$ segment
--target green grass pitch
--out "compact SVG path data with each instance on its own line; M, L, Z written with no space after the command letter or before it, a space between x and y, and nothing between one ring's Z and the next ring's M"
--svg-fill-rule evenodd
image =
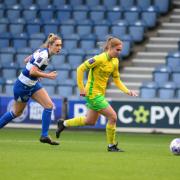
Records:
M106 151L106 139L105 132L89 131L65 131L61 136L61 146L51 146L47 144L43 144L39 142L40 130L18 129L6 129L0 130L0 179L5 180L116 180L179 180L180 176L180 172L179 168L180 164L180 156L172 155L169 150L169 144L172 139L179 136L177 135L143 134L119 133L117 135L117 139L121 148L126 151L122 153L111 153ZM55 131L51 131L50 134L54 138Z

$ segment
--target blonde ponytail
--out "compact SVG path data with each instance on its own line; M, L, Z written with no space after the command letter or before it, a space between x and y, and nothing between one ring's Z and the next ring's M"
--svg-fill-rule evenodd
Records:
M50 33L47 38L47 39L43 45L42 46L43 48L47 48L50 46L48 45L52 45L56 40L61 40L61 38L57 35L53 33Z

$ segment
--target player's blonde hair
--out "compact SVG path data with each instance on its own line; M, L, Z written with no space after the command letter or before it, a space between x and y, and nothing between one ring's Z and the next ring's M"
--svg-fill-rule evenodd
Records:
M50 33L48 36L48 37L45 42L42 46L42 47L46 48L50 47L48 46L51 45L57 40L61 40L61 38L57 35L53 33Z
M106 41L103 45L102 47L104 51L110 50L109 49L114 47L120 44L122 44L122 41L116 37L110 36L109 35Z

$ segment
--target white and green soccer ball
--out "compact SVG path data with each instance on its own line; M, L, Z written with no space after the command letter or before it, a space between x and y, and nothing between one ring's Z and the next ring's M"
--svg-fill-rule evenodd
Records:
M172 140L170 144L170 151L175 155L180 155L180 138L176 138Z

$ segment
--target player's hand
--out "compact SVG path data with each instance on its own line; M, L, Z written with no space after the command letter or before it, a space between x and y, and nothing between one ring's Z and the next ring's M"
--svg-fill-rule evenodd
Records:
M80 96L81 96L85 97L86 95L86 94L85 90L80 90Z
M55 71L51 71L53 72L48 73L48 78L51 79L55 79L57 76L57 72Z
M135 91L131 90L127 93L130 97L131 96L137 97L138 95L139 94Z

